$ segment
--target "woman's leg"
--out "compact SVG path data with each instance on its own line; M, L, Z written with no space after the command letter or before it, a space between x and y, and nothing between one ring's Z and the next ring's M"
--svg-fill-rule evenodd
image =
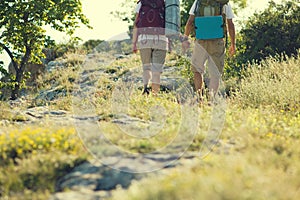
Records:
M163 70L163 66L165 62L166 52L167 52L166 50L158 49L153 49L152 56L152 90L154 94L157 94L160 90L160 77Z
M144 49L140 49L140 54L142 63L143 71L143 81L144 89L143 93L145 93L149 94L148 87L148 85L151 79L151 58L152 50L150 48L146 48Z

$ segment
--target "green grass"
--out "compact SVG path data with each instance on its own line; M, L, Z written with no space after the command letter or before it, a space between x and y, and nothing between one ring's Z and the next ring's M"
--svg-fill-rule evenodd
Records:
M260 65L253 65L246 74L241 83L236 83L236 92L227 99L226 117L220 138L221 145L216 147L206 157L197 159L169 171L163 175L152 175L148 178L133 183L128 190L118 189L113 191L111 199L122 199L126 200L143 199L161 199L165 200L173 199L300 199L300 117L299 113L300 85L299 57L284 59L280 62L273 58L267 59ZM196 134L188 150L192 152L199 152L210 125L213 108L205 104L199 107L199 115L186 115L187 119L182 118L181 105L177 103L176 95L171 93L162 93L157 96L142 96L140 88L135 87L130 91L123 85L119 85L118 81L124 74L140 65L138 54L130 58L123 59L102 67L107 69L106 74L95 80L97 88L93 96L89 97L95 108L97 114L101 116L99 123L103 133L113 143L126 151L134 153L147 153L165 146L169 142L179 133L183 138L188 135L184 131L191 127L195 119L199 121L195 130ZM17 199L22 196L26 199L46 199L54 190L55 181L75 166L85 160L87 156L74 135L75 131L72 127L43 128L31 126L20 128L5 127L1 125L2 129L11 136L0 135L1 164L0 169L0 196L7 196L11 199ZM128 127L109 122L113 119L118 119L118 113L125 113L145 123L145 127ZM134 137L128 133L140 134L140 129L150 129L149 121L164 122L162 127L157 127L157 135L148 138ZM10 112L11 107L3 101L0 105L1 119L12 121L18 117ZM49 105L53 108L60 108L64 109L64 105L73 105L67 97ZM65 75L59 82L63 87L73 89L68 79L69 75ZM183 119L186 123L182 131L178 131ZM189 75L187 69L183 68L182 75ZM77 77L76 72L71 72L70 77ZM170 56L167 61L177 59ZM21 109L26 106L12 109ZM130 92L130 98L126 96ZM53 139L62 136L58 139Z
M183 167L171 170L167 176L155 175L149 179L134 183L128 190L124 191L121 189L115 191L112 199L123 199L127 200L140 199L173 199L271 199L299 199L300 193L300 116L295 117L289 113L279 112L270 112L269 109L239 108L232 102L228 107L224 129L220 137L222 143L228 146L215 147L213 151L201 160L200 158L195 160L192 164L188 164ZM194 140L192 146L198 147L203 140ZM192 151L198 151L198 148L193 148Z
M281 156L275 153L269 152L268 157L272 157L268 162L264 155L248 151L243 153L236 153L227 155L221 154L211 154L202 161L195 161L191 164L171 170L166 176L156 175L151 178L136 182L126 191L119 189L114 192L112 199L136 200L141 199L149 200L158 199L168 200L195 199L299 199L299 162L292 166L285 172L281 167Z
M118 189L114 191L112 199L123 199L127 200L142 199L162 199L166 200L183 199L300 199L300 114L299 101L300 97L299 66L299 57L295 58L289 58L285 61L279 62L273 58L268 59L260 65L253 65L239 87L239 91L228 99L225 124L221 136L221 147L215 147L212 152L202 160L200 159L186 165L172 170L165 176L155 175L151 178L136 182L127 190ZM198 133L191 146L190 151L198 151L204 136ZM200 130L206 130L207 127L200 127ZM208 108L203 107L204 111ZM206 120L204 124L210 121Z
M83 147L74 129L61 127L57 128L41 128L37 126L26 126L26 128L14 128L8 127L0 133L0 197L9 197L9 199L17 199L23 196L23 199L47 199L50 193L54 192L56 181L62 176L68 173L72 169L87 159L87 152L83 150Z

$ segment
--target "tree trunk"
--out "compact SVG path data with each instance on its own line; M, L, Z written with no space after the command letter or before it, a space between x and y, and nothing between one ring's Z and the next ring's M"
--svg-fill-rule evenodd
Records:
M15 85L12 91L11 96L11 100L17 100L15 99L19 98L19 94L20 92L21 86L23 79L25 68L27 64L30 57L31 52L31 48L28 46L26 46L26 51L24 57L23 57L19 68L17 65L14 65L14 66L16 73Z
M15 69L16 73L15 85L13 89L12 88L11 97L10 99L12 100L16 100L19 97L20 85L22 83L23 75L23 71L21 70L21 66L20 68L16 67Z
M12 65L16 72L16 79L20 79L21 75L20 77L20 71L18 65L15 60L15 58L13 54L8 47L2 44L1 45L5 51L6 51L9 56L11 60ZM11 95L11 99L13 100L17 99L20 88L20 86L21 85L17 84L16 83L15 88L12 89ZM19 76L18 74L19 72Z

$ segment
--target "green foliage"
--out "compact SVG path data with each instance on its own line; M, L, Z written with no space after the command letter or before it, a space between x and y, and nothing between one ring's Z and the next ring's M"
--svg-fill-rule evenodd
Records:
M182 68L180 72L181 76L187 79L192 86L194 83L193 76L193 72L191 70L191 64L188 58L187 58L183 56L180 56L177 58L176 65L182 67Z
M47 193L54 192L57 179L69 172L73 168L86 160L87 154L83 152L83 147L73 128L69 128L63 127L51 129L41 128L33 126L28 127L21 129L6 129L8 133L1 132L0 135L0 187L0 197L4 197L9 195L12 199L22 194L26 196L39 195L39 199L46 199Z
M105 41L101 40L96 40L90 39L92 40L89 40L83 43L83 45L82 45L84 48L88 53L92 52L95 48L103 42Z
M2 93L1 90L2 88L7 87L8 84L3 81L2 76L8 76L8 73L6 69L5 70L3 64L4 64L1 60L0 62L0 97Z
M269 7L261 13L256 13L246 21L244 26L240 33L240 37L237 38L237 48L240 51L236 58L239 65L254 61L260 61L267 57L283 53L289 56L297 54L297 51L300 47L300 8L298 0L290 0L278 5L272 1L269 2Z
M0 157L1 165L5 164L11 160L16 161L17 159L21 159L27 157L32 154L45 153L53 151L60 151L72 154L72 153L76 154L79 148L80 140L76 136L74 129L68 129L50 130L39 128L33 128L29 127L22 130L13 130L6 134L1 133L0 138Z
M128 40L114 41L104 41L100 43L96 46L94 50L97 52L110 52L110 54L130 54L132 51L132 43L130 39L126 39Z
M55 191L55 185L57 180L63 176L67 174L75 167L83 163L87 159L82 155L76 156L72 155L62 152L53 152L50 154L42 154L34 155L27 158L18 160L15 164L11 163L4 167L0 168L0 175L1 179L0 184L0 197L12 199L40 199L48 199L50 194Z
M7 74L7 70L5 70L3 64L4 66L4 62L2 61L0 61L0 78L2 74L3 75L6 75Z
M2 30L0 37L0 51L5 50L10 57L16 72L16 78L11 81L16 83L12 93L12 99L18 98L18 93L20 89L26 66L29 63L41 63L40 59L44 56L42 50L46 42L50 42L49 38L47 38L45 31L43 27L47 25L52 27L54 29L72 35L80 22L88 26L88 20L82 13L82 6L80 1L74 0L70 1L58 0L53 1L49 0L42 1L38 0L32 1L0 1L0 28Z
M79 44L82 40L80 38L76 37L72 37L71 39L66 42L63 42L58 44L54 43L51 45L51 49L53 50L55 54L55 58L58 58L62 57L66 54L74 53L80 48L79 45Z

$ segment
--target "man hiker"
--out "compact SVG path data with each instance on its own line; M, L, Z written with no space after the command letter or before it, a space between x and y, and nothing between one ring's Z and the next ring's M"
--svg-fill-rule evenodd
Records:
M210 97L213 98L219 88L219 84L224 67L225 49L225 43L227 43L227 30L230 38L229 56L233 56L235 53L235 27L233 21L234 15L231 7L227 0L226 4L222 5L221 3L212 3L216 1L225 1L223 0L195 0L189 12L189 17L185 27L184 36L182 36L182 46L184 50L189 47L189 43L188 38L194 27L195 30L196 39L192 57L192 69L194 76L194 86L196 91L202 100L203 76L205 69L205 65L207 62L210 79L209 84ZM214 26L214 23L219 23L223 30L213 30ZM226 37L226 42L224 41L224 37Z
M165 5L164 0L140 0L137 5L135 10L136 14L134 25L132 42L133 44L133 52L136 53L139 48L142 64L143 70L143 83L144 87L143 94L149 94L150 91L149 86L150 79L152 82L151 88L154 95L160 91L160 77L162 72L168 47L168 40L165 34Z

